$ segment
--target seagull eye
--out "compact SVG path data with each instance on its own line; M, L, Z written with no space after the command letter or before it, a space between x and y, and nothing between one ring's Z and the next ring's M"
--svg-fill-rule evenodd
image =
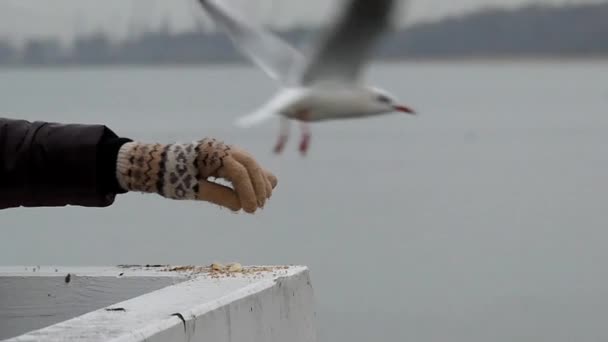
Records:
M380 103L381 102L389 104L392 102L391 99L386 96L382 95L379 95L377 99Z

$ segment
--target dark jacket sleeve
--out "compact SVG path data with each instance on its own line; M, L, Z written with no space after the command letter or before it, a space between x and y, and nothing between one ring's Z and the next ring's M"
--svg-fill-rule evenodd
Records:
M116 158L120 146L130 139L120 138L106 126L95 125L64 124L44 122L29 122L24 120L6 119L0 118L0 209L19 207L54 207L70 205L88 207L106 207L113 204L116 194L125 192L118 186L115 176Z

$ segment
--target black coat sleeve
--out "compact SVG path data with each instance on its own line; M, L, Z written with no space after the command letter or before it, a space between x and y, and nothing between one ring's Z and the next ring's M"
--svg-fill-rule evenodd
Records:
M121 144L131 140L119 137L106 126L98 125L63 124L58 123L40 122L0 118L0 209L19 207L54 207L70 205L88 207L106 207L112 205L116 195L124 192L118 185L115 175L117 154Z

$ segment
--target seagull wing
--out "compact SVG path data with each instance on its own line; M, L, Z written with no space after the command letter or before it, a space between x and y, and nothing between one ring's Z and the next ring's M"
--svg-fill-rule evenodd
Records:
M263 122L271 118L285 114L285 109L297 102L305 98L309 95L308 91L298 88L287 88L278 92L272 99L259 109L250 114L240 118L235 122L237 126L247 128Z
M356 82L360 77L363 69L366 64L374 44L384 32L390 28L394 14L397 10L399 0L348 0L333 24L324 33L317 45L313 47L310 59L301 71L300 82L305 85L322 81L334 81L350 83Z
M214 0L198 0L203 8L211 17L217 26L224 30L239 50L249 58L269 76L274 79L281 82L286 83L290 82L292 72L296 65L300 64L303 58L300 52L276 35L251 22L246 21L244 15L229 7Z

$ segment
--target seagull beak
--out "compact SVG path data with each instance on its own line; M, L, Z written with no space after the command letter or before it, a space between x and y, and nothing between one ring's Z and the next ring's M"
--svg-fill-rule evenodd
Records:
M394 106L394 109L397 111L406 113L414 115L417 113L415 111L407 107L402 105L397 105L399 106Z

